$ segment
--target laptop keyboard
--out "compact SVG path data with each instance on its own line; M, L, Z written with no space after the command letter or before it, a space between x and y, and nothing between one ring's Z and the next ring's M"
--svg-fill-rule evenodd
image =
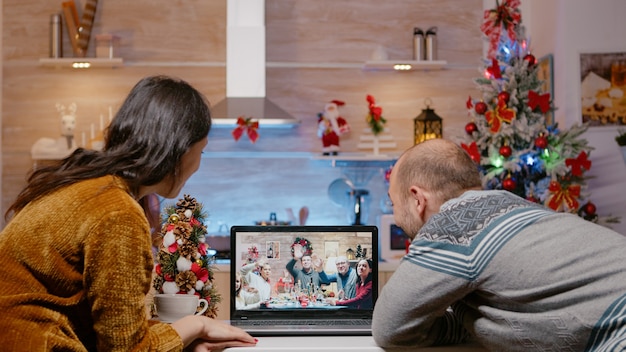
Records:
M371 320L245 320L241 321L232 321L232 325L259 326L267 326L290 325L332 325L336 326L343 325L366 326L371 325Z

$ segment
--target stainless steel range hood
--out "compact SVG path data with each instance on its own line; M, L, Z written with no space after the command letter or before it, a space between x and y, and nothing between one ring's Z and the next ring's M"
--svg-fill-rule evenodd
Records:
M213 126L222 126L235 127L238 117L251 118L259 121L259 127L296 127L300 122L266 97L265 87L266 83L265 32L265 0L227 0L227 15L226 86L226 98L212 106Z

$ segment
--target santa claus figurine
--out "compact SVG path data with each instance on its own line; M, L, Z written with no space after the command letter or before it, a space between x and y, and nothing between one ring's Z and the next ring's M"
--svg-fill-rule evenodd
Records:
M346 104L342 101L334 100L325 105L324 112L318 114L319 119L318 122L318 137L321 138L323 146L323 155L337 155L340 149L339 144L340 136L350 131L350 127L345 119L340 116L338 107Z

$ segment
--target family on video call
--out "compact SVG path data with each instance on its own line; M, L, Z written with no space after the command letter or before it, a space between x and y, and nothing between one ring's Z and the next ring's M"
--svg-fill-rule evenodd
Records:
M373 305L372 259L367 258L367 250L357 251L355 256L338 255L329 252L325 259L314 251L306 239L297 238L291 246L291 257L285 264L278 253L279 242L269 242L266 248L266 256L260 256L255 245L249 248L246 262L235 275L236 309L320 308L333 309L351 308L358 309L371 309Z

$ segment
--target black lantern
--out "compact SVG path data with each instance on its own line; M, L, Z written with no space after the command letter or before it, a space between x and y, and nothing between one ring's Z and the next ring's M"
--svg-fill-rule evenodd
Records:
M425 103L426 104L426 108L422 110L421 114L414 119L414 144L418 144L430 139L442 138L442 118L438 116L430 106L431 100L427 99Z

